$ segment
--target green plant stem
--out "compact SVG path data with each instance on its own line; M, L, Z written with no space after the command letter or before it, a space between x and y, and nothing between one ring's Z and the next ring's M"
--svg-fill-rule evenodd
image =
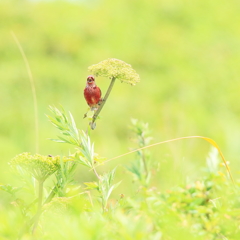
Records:
M99 181L99 185L100 185L102 180L100 176L98 174L94 166L92 164L92 169L94 173L95 174ZM105 210L104 209L103 196L102 197L102 205L103 213ZM101 195L103 194L99 191Z
M27 70L31 87L31 89L33 97L34 112L35 128L35 148L37 154L39 150L39 131L38 114L38 109L36 91L35 86L32 73L31 70L28 60L24 52L22 47L13 31L11 31L11 33L19 49L25 63Z
M58 183L52 190L45 201L44 200L44 204L46 204L50 202L57 192L57 190L59 187Z
M142 153L142 161L144 166L146 177L147 179L148 174L148 170L146 161L145 156L143 150L141 151ZM143 136L141 135L140 137L143 144L142 143L142 147L143 147L147 146L145 144L145 140Z
M102 198L102 209L104 214L106 210L105 204L106 205L105 201L103 199Z
M146 177L148 176L148 170L145 157L143 151L142 152L142 159L144 166Z
M37 222L39 218L42 211L42 205L40 210L39 211L39 206L40 202L38 197L32 204L31 202L31 205L38 201L38 210L35 216L32 217L30 221L26 222L24 226L23 227L20 232L19 237L18 239L22 239L21 238L26 231L34 224L33 230L33 234L35 230L34 227L36 228L37 226L36 222ZM50 202L55 195L59 186L59 184L57 184L52 190L51 192L47 198L44 202L44 204L46 204ZM42 186L41 194L42 196L43 185ZM39 194L40 192L40 187L39 189Z
M35 231L38 225L39 220L41 213L42 207L43 191L43 185L44 181L42 180L40 180L39 183L39 187L38 202L38 208L36 216L35 221L32 232L34 234Z
M101 179L96 170L94 167L94 165L92 168L94 173L98 179L98 180L102 180Z
M93 165L92 167L93 171L97 178L98 178L99 182L98 184L100 184L98 185L102 184L102 180L100 176L98 174L95 168L94 167ZM103 200L104 198L103 199L103 194L100 190L99 192L102 196L102 204L103 214L105 211L105 201Z
M91 125L93 126L93 125L101 111L104 105L107 100L108 97L111 91L116 80L115 76L114 78L113 76L112 79L107 91L98 109L94 114L93 116Z

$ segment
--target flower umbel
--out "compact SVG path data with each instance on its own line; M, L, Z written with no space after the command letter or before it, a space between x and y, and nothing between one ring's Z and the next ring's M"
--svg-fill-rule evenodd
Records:
M13 167L20 167L22 168L31 174L36 180L40 181L44 181L55 172L60 168L60 156L45 156L38 154L32 155L29 153L23 153L16 156L16 157L11 160L9 164ZM69 160L65 157L63 157L63 162Z
M109 58L89 67L88 70L94 74L95 76L99 76L111 78L115 78L121 81L129 84L134 85L140 81L140 78L136 71L133 69L131 65L126 63L123 61L113 58Z

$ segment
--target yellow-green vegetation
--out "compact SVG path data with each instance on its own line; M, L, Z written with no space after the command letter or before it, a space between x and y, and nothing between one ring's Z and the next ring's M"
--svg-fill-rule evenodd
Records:
M0 0L0 107L1 111L0 126L0 239L124 239L175 240L189 239L212 240L240 240L239 163L240 109L239 98L240 80L240 46L239 15L240 6L238 1L198 0L194 1L182 0L123 0L119 1L103 0L76 1L72 0ZM89 129L89 120L82 118L88 107L82 95L89 71L94 75L104 97L111 80L117 80L101 112L90 125L94 130ZM197 138L171 142L166 141L187 136L203 136L216 142L227 160L224 164L220 163L218 152L209 148L210 144ZM117 156L157 142L168 142L118 158ZM30 84L28 69L13 35L15 35L27 59L33 78ZM235 184L230 179L226 169L231 170ZM60 103L66 109L51 107L49 114L49 105L58 107ZM31 83L37 92L34 98ZM36 123L40 134L36 134ZM120 82L131 83L132 87ZM45 115L49 115L49 122Z
M60 169L60 156L43 156L39 154L33 155L29 153L23 153L18 155L10 161L10 163L11 167L16 168L22 168L29 172L35 179L44 181L55 172ZM62 161L66 161L66 160L65 156L62 160Z
M139 76L136 72L131 66L131 65L126 63L123 61L116 59L111 58L111 59L104 60L97 64L93 65L88 68L88 70L97 76L107 77L111 79L114 78L126 83L133 85L134 85L140 81L140 77Z
M71 113L67 116L65 110L50 107L52 115L49 119L65 138L60 136L52 141L63 143L67 143L76 147L76 152L68 157L33 155L26 153L22 153L10 161L10 165L18 170L21 181L20 187L15 187L9 184L1 185L0 189L10 194L14 208L7 207L4 212L4 219L11 220L10 213L14 215L14 221L11 223L0 218L2 224L1 235L13 239L23 239L27 238L34 239L54 239L65 236L63 239L77 239L81 236L85 239L92 239L95 235L100 239L219 239L238 239L240 232L238 227L240 223L238 215L238 185L233 184L228 176L221 171L218 156L219 148L213 148L206 161L203 177L196 181L187 181L185 185L179 184L164 191L152 185L153 175L157 173L158 162L152 158L149 149L145 149L151 140L148 124L135 119L132 120L132 129L134 138L140 147L136 152L136 158L124 168L133 176L136 194L130 196L122 193L114 197L113 193L121 184L124 178L117 182L115 178L116 168L103 173L99 173L99 166L103 165L105 159L101 158L95 153L94 146L89 136L84 132L78 131L73 117ZM78 182L74 178L77 166L89 169L89 175L95 175L94 181L84 182L85 188L81 189ZM54 180L52 184L43 185L46 179L54 174ZM32 191L32 198L22 198L21 194ZM33 194L36 190L35 182L31 180L32 175L38 182L38 194ZM19 230L11 232L11 224L17 225Z

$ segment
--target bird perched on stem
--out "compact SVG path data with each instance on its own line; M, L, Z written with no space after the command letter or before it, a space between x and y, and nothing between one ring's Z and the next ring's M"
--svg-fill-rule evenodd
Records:
M97 86L95 82L95 78L93 75L89 75L87 78L87 81L86 86L84 90L84 96L87 103L92 111L96 111L101 103L102 99L101 98L101 89ZM87 112L84 116L85 117L87 116Z

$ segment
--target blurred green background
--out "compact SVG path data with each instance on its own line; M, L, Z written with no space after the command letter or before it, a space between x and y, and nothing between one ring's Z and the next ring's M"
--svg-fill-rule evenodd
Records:
M240 55L240 2L236 0L229 1L205 0L129 0L116 1L106 0L70 1L50 1L0 0L0 107L1 111L0 124L0 165L1 169L0 182L7 183L11 178L7 162L17 154L25 151L35 153L35 135L33 97L25 64L11 32L16 35L28 59L35 83L38 105L39 131L39 153L44 154L67 154L74 151L71 147L51 142L47 138L55 138L58 133L44 115L49 113L48 106L61 104L73 114L79 129L86 130L88 123L83 117L88 107L83 97L83 91L88 74L87 67L110 57L117 58L130 64L140 74L141 82L134 87L117 82L102 112L96 128L91 136L95 144L96 152L108 158L122 154L137 145L131 141L131 134L129 129L130 119L135 118L149 123L154 142L168 140L173 138L194 135L200 135L212 138L218 143L236 176L240 173L238 165L240 153L240 107L239 100L240 92L239 69ZM202 140L185 140L152 148L153 157L160 163L160 173L155 181L173 183L187 175L202 174L199 170L204 165L210 146ZM133 155L109 163L106 167L121 163L126 164L134 159ZM98 78L97 83L104 93L109 83L108 79ZM120 168L119 173L124 173L124 168ZM83 173L87 179L87 173Z

